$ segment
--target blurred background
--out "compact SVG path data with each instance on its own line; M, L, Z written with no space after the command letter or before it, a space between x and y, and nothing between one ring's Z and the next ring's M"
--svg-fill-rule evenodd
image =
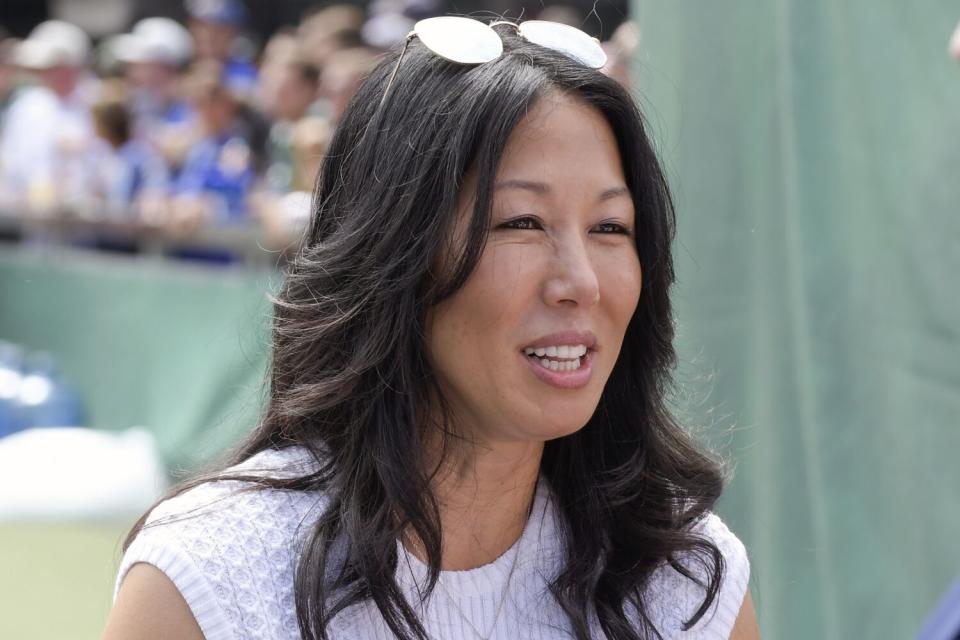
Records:
M366 73L420 18L449 13L547 19L571 23L601 38L611 60L604 70L632 89L641 105L674 190L679 220L677 308L681 359L675 403L679 415L732 461L733 477L718 510L746 544L752 560L751 586L764 638L956 638L960 625L960 538L960 138L960 8L951 2L789 0L706 2L567 2L400 0L329 4L300 0L2 0L0 21L0 638L97 638L107 615L123 534L163 488L214 460L253 427L263 403L271 310L266 296L281 282L283 265L309 215L312 183L339 114Z

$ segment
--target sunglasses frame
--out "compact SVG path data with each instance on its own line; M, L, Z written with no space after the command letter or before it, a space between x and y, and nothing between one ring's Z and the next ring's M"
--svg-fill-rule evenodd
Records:
M463 61L454 58L436 49L421 38L421 42L434 54L446 60L459 64L481 64L495 60L502 55L502 40L493 27L500 25L507 25L513 27L519 36L531 42L557 51L591 68L600 69L606 64L607 58L600 45L599 40L574 27L561 23L537 20L533 20L516 23L510 21L500 20L488 24L473 18L458 16L440 16L419 21L405 38L404 46L392 71L380 102L381 107L385 102L401 63L410 43L414 37L419 37L418 28L424 23L433 20L458 21L469 21L486 27L501 40L500 51L488 59ZM596 43L596 48L593 52L596 56L596 61L592 63L572 50L563 49L543 42L538 42L536 38L531 38L524 34L523 26L528 24L545 25L557 25L553 29L562 32L566 31L572 38L580 38L580 34Z

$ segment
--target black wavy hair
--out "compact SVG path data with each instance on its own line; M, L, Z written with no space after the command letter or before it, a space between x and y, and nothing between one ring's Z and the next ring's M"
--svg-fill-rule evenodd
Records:
M566 565L549 587L579 640L587 640L593 611L608 639L621 640L660 637L645 609L644 592L651 573L665 562L704 588L704 601L685 626L696 624L716 598L725 566L718 547L691 528L717 501L725 479L723 466L677 424L666 403L676 359L669 292L674 279L671 251L675 216L667 184L632 98L617 82L559 53L522 40L508 27L497 27L504 41L504 55L488 64L464 65L444 61L413 39L382 102L399 53L390 54L363 83L341 119L318 178L312 220L275 301L269 399L260 425L234 455L233 464L264 450L300 445L309 449L319 466L315 473L284 479L246 478L260 487L324 492L330 500L303 547L295 579L295 601L303 639L327 640L329 622L347 607L371 599L394 634L403 640L423 640L429 637L394 579L399 534L412 530L424 545L429 569L428 596L440 572L442 531L425 458L422 410L429 398L442 397L425 355L425 318L432 306L456 292L472 272L485 246L496 169L510 134L537 100L556 91L596 107L614 131L635 210L637 250L645 280L640 300L627 329L620 354L592 418L578 432L546 442L540 470L553 492L561 515ZM469 171L478 179L475 206L463 246L452 246L458 191ZM447 419L443 435L454 434L457 426Z

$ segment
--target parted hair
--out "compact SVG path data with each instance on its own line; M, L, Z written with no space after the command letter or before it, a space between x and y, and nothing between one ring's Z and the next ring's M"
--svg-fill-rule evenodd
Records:
M592 418L577 432L546 442L540 469L559 507L565 566L549 586L578 640L589 640L592 618L612 640L659 638L646 609L645 589L654 570L666 564L704 588L705 598L685 625L693 626L715 601L724 571L723 557L715 544L692 527L715 505L724 484L724 466L678 424L667 405L676 361L670 294L674 273L671 252L675 221L668 186L633 98L617 82L555 51L522 40L508 27L497 27L505 44L502 57L481 65L461 65L444 60L413 39L383 100L399 51L388 55L361 85L338 125L319 174L311 222L275 299L267 406L257 428L235 453L231 465L267 449L306 446L318 463L316 472L289 478L238 477L261 487L325 493L329 504L307 537L295 576L295 602L303 639L327 640L329 622L350 605L371 600L398 639L423 640L429 637L394 578L398 560L396 541L403 531L413 531L423 544L430 572L426 595L433 590L440 570L442 530L424 447L426 428L439 428L447 455L458 441L456 423L445 408L442 425L425 425L421 419L426 402L444 400L425 355L425 330L428 311L463 286L486 245L495 173L510 134L539 98L556 91L596 107L613 129L635 210L636 245L645 283L618 358ZM476 199L465 237L454 245L457 194L468 173L476 176ZM180 487L176 493L209 479L208 475Z

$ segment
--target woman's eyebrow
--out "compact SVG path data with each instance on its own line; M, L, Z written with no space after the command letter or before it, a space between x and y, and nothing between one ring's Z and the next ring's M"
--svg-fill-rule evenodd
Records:
M599 201L604 201L622 196L626 196L630 197L630 190L625 186L608 189L602 192L599 198Z
M518 189L531 191L539 195L544 195L550 192L551 188L547 183L516 179L511 179L496 183L494 187L494 191L509 189Z
M539 195L547 195L551 190L550 185L541 182L517 179L511 179L496 183L494 187L494 191L506 189L517 189L530 191ZM604 201L625 195L629 196L630 192L628 188L623 186L606 189L601 192L597 201Z

